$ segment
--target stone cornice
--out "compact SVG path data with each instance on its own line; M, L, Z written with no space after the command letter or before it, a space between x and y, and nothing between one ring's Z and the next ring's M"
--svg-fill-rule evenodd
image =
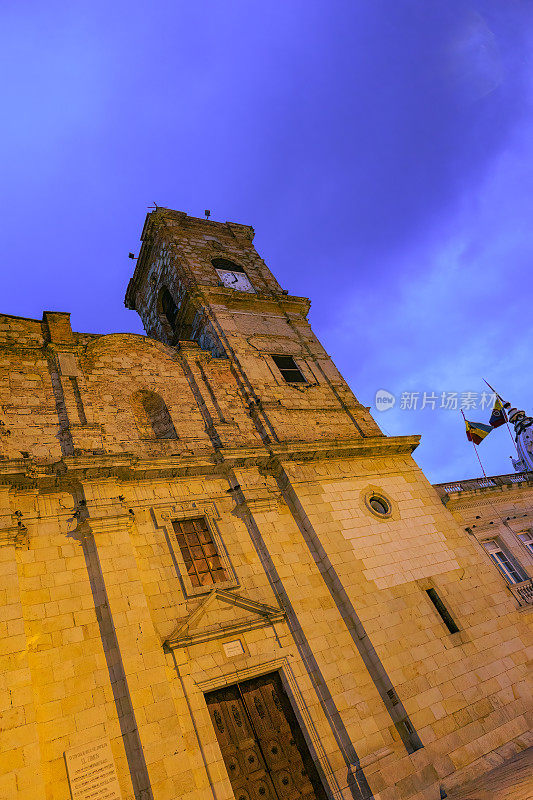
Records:
M0 460L0 483L3 476L10 476L22 475L27 476L35 474L35 466L30 458L21 458L19 459L12 459Z
M368 437L362 437L346 441L324 441L307 443L299 442L284 444L276 444L271 447L272 457L281 462L286 461L309 461L327 459L337 459L355 457L382 457L401 454L411 454L419 444L420 439L419 435L388 437L384 436Z
M229 309L240 310L249 310L257 313L278 312L289 312L298 313L305 317L308 313L311 306L310 300L304 297L278 294L254 293L240 292L230 288L214 286L202 286L201 290L204 297L207 295L212 305L220 304ZM191 296L193 300L196 293Z
M419 443L420 435L389 437L384 436L370 437L360 437L345 441L332 440L309 442L293 442L273 444L268 447L269 456L268 461L309 461L336 458L383 456L412 453ZM232 466L250 466L254 464L261 466L267 452L266 447L248 448L223 449L219 451L220 461Z
M204 451L195 455L188 453L147 458L130 453L106 454L86 454L67 457L53 464L38 464L29 459L17 459L0 461L0 482L19 485L23 488L33 489L37 487L51 490L63 482L110 478L114 477L121 480L146 480L222 474L229 468L255 465L264 468L275 462L292 461L313 461L359 457L383 457L401 454L410 454L418 445L420 436L415 435L392 437L381 436L371 437L360 437L344 441L334 440L307 442L290 442L277 444Z
M524 496L524 491L528 488L533 491L533 480L525 480L519 483L499 484L498 485L467 489L448 493L444 496L439 492L441 500L446 507L450 509L458 509L476 506L485 502L492 495L495 499L500 499L502 495L509 496L511 500L514 494L519 498Z

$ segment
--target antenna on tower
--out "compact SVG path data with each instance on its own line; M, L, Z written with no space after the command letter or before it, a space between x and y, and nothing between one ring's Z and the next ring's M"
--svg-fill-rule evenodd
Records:
M211 211L207 209L204 212L206 219L210 219L209 218L211 214Z

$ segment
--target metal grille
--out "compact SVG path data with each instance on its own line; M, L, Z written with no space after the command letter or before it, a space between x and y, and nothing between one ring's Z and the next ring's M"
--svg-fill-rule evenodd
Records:
M173 520L173 526L191 584L195 587L226 581L227 577L209 529L204 518L196 518L184 520Z

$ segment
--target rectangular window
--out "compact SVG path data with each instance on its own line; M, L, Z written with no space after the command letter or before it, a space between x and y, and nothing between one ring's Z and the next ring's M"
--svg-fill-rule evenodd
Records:
M528 576L522 568L500 543L497 539L486 541L482 543L491 558L507 581L511 584L516 584L521 582L527 580Z
M272 355L272 358L282 375L285 381L289 383L308 383L292 356L276 355Z
M227 577L205 518L198 518L182 520L174 520L172 523L185 565L186 570L193 587L197 587L227 581Z
M533 554L533 533L530 529L530 531L519 533L518 537L524 546Z
M426 593L448 629L450 633L458 633L459 628L450 614L437 592L434 588L426 589Z

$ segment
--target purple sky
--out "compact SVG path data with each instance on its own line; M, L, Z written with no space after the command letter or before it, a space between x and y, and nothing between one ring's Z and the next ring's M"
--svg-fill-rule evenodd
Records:
M123 307L123 296L132 267L127 251L135 251L147 207L154 202L199 216L210 207L213 219L242 222L256 227L256 246L284 287L312 299L311 323L360 400L369 406L387 434L423 433L416 459L433 482L480 475L458 411L440 409L440 392L483 392L483 376L517 406L533 411L528 375L531 368L533 179L532 92L533 6L530 0L240 0L73 2L4 2L0 30L3 79L2 168L3 275L0 312L40 318L44 309L70 311L74 329L87 332L143 331L136 314ZM502 427L480 446L488 474L509 472L513 444ZM399 407L401 392L439 394L435 409L404 410ZM399 399L393 411L374 410L377 389L392 391ZM488 411L467 411L472 420L488 421Z

